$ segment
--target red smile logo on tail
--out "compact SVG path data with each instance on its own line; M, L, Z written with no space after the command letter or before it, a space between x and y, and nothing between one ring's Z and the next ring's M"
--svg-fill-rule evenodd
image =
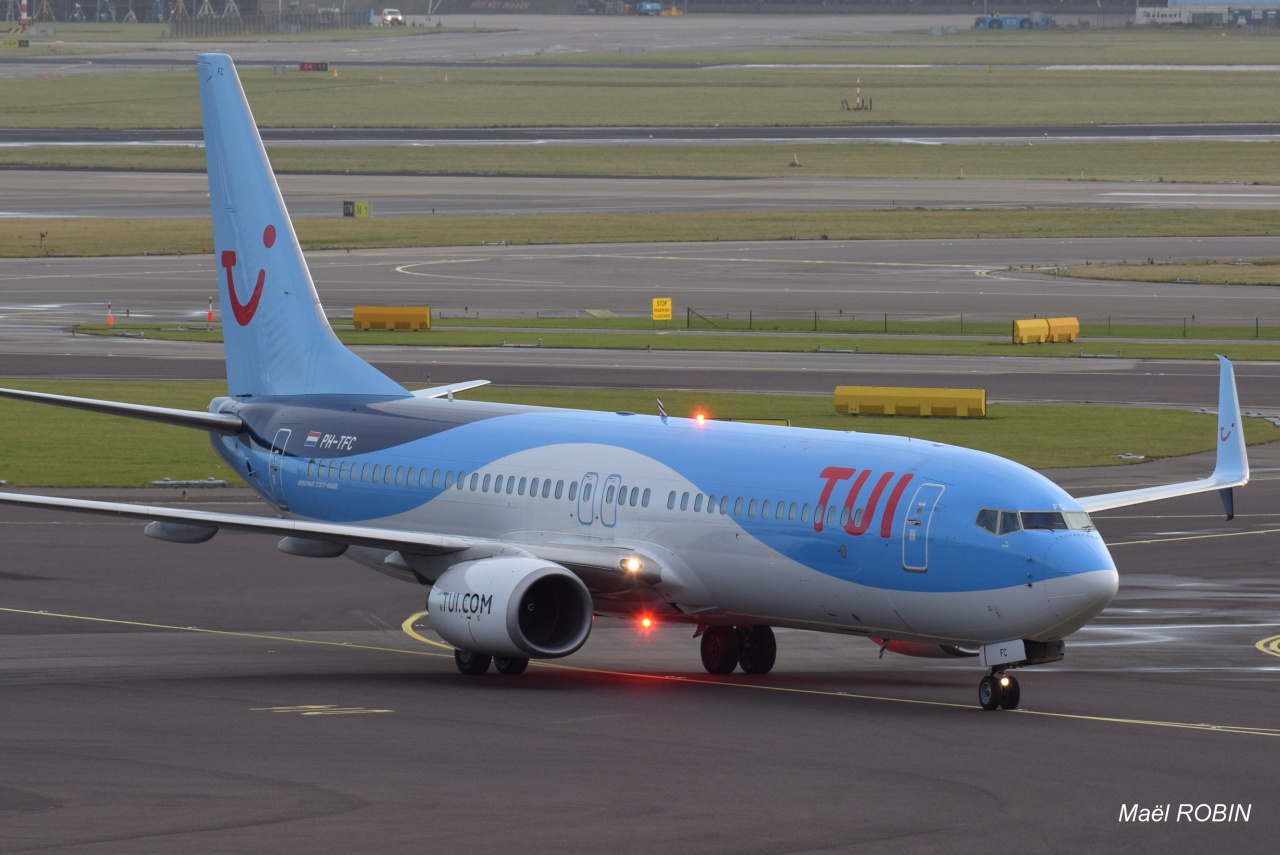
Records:
M265 269L259 269L254 290L248 302L243 304L239 301L234 284L232 270L238 260L234 250L224 250L221 255L221 265L226 271L229 296L234 317L241 326L247 326L254 316L261 298L265 282ZM263 245L269 249L273 246L276 238L276 228L269 224L263 231Z

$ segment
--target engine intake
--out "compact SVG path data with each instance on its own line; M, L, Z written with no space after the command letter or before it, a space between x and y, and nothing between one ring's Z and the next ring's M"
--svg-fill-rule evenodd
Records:
M578 578L563 566L538 559L519 557L498 557L459 563L442 574L434 584L427 603L433 629L450 645L469 652L508 657L555 658L569 655L579 649L587 639L592 625L593 607L590 593Z

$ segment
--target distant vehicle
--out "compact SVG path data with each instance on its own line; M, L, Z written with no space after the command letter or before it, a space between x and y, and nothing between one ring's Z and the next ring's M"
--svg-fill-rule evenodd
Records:
M1033 13L1028 15L1005 15L999 14L977 17L972 28L977 30L1028 29L1050 29L1057 25L1051 16L1040 13Z
M660 16L662 9L662 4L659 2L640 2L637 7L637 14L644 16Z
M405 21L404 17L399 9L389 8L383 10L381 15L380 22L382 26L401 26L405 25Z

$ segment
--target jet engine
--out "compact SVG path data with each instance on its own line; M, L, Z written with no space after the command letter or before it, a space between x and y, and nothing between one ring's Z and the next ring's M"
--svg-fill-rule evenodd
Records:
M453 566L437 579L428 598L428 610L433 628L448 643L461 650L500 657L551 658L564 657L578 650L588 638L593 618L592 597L583 583L567 569L555 563L527 557L494 557L465 562Z
M871 638L871 640L884 650L903 655L927 658L946 658L973 657L978 655L978 650L971 650L953 645L942 645L900 640L888 640Z

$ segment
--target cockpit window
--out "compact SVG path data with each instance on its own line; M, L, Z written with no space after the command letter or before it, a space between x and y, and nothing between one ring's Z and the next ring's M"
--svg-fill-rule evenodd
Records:
M1000 515L1000 527L999 534L1003 535L1018 531L1023 527L1019 521L1019 515L1015 512L1002 511Z
M998 533L999 512L991 509L982 509L978 513L975 523L977 526L994 534Z
M1027 529L1048 530L1095 530L1087 513L1082 511L1068 511L1064 512L1050 511L1041 511L1037 512L1021 512L1023 527Z
M1064 511L1063 515L1069 529L1076 530L1093 531L1095 528L1087 512L1081 511Z

